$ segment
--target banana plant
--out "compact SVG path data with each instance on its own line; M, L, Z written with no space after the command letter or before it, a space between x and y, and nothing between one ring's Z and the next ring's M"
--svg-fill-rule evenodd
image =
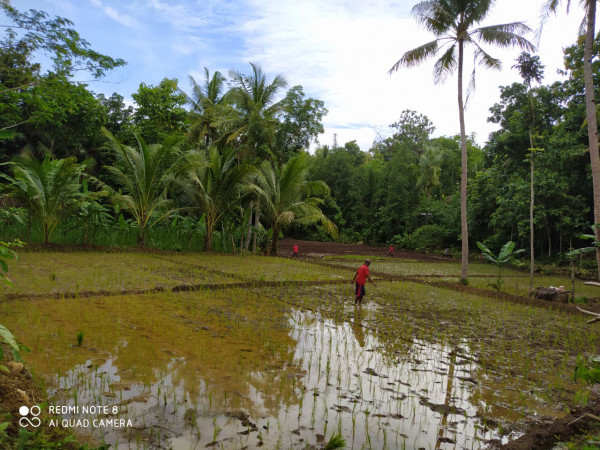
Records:
M583 235L577 236L581 239L592 240L592 246L575 249L571 251L566 254L567 257L571 258L580 254L592 252L595 252L600 245L600 241L597 241L595 234L582 234ZM596 228L600 226L599 224L595 224L591 226L591 228L593 233L594 233Z
M484 259L494 264L498 267L498 279L494 283L488 284L499 292L504 282L502 278L502 271L506 264L515 261L515 256L524 252L524 249L514 250L516 244L512 241L508 241L503 246L497 256L486 246L482 242L477 242L477 245Z

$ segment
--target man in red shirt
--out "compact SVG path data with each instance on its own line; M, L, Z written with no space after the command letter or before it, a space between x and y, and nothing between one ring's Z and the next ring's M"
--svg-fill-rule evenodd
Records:
M394 249L393 245L390 245L388 255L386 256L391 256L392 258L394 257L393 253Z
M293 249L293 253L292 257L297 258L298 258L298 251L299 249L297 244L294 244Z
M369 267L371 262L367 259L363 265L358 268L357 272L353 275L352 283L356 282L356 293L355 304L362 304L362 300L365 294L365 285L367 280L374 284L375 284L369 274Z

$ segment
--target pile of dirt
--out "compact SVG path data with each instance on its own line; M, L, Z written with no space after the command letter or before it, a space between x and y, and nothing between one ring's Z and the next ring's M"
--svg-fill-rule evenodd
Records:
M9 421L10 424L7 430L8 434L14 436L18 435L19 419L22 417L20 413L20 408L24 406L29 408L40 403L46 398L41 388L36 383L33 376L22 363L13 361L9 348L4 348L5 359L0 362L9 371L0 370L0 422ZM6 417L7 413L11 416Z

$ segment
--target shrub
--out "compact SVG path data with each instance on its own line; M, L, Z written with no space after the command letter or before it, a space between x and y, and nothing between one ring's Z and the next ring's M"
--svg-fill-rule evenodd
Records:
M435 224L425 225L418 228L411 234L403 238L403 246L408 249L419 251L430 251L445 248L445 241L447 240L446 231L441 225Z

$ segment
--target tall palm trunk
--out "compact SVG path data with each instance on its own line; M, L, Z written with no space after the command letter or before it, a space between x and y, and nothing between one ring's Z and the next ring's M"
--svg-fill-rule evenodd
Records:
M586 113L589 141L589 146L593 184L594 224L600 224L600 161L597 123L592 64L595 29L596 0L588 0L587 11L586 38L584 50L584 77L586 108ZM596 254L598 269L598 275L600 279L600 248L597 248ZM596 225L595 230L596 241L600 241L600 231Z
M257 203L257 211L255 212L254 221L254 225L257 230L260 224L260 211L258 208L259 205ZM258 235L255 231L253 242L253 245L252 252L255 253L257 249L258 243Z
M530 131L531 152L530 159L530 226L530 275L529 290L533 289L533 280L535 267L534 256L534 157L532 140Z
M206 224L205 247L205 251L212 251L212 241L214 233L215 219L211 213L206 213L205 218Z
M250 241L251 241L252 221L253 216L254 212L254 202L250 202L250 207L251 211L250 215L248 219L247 229L245 242L244 245L244 250L248 252Z
M462 242L461 253L461 281L466 282L468 275L468 250L469 252L468 237L467 208L467 175L468 171L467 158L467 149L465 125L463 94L463 62L464 44L462 40L459 40L458 45L458 96L459 112L460 130L461 152L461 184L460 188L461 200L461 232Z
M533 135L532 128L533 130L535 116L534 115L534 110L533 97L531 93L531 89L529 86L529 96L531 112L531 122L529 131L530 151L530 276L529 289L533 290L533 282L535 266L534 253L534 175L534 158Z
M278 243L279 229L277 226L273 228L273 234L270 251L269 254L271 256L277 256L278 252Z

